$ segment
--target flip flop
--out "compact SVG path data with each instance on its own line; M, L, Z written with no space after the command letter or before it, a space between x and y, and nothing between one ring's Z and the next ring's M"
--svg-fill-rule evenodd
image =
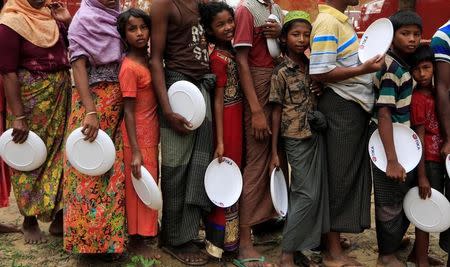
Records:
M209 260L205 259L202 261L195 262L191 262L187 261L184 259L178 254L170 248L168 247L162 247L162 250L170 255L182 263L186 265L193 266L202 266L207 264ZM180 251L181 254L186 253Z
M248 267L244 264L252 262L256 262L265 263L265 258L266 257L262 256L259 258L251 258L239 259L235 259L233 260L233 264L238 267Z

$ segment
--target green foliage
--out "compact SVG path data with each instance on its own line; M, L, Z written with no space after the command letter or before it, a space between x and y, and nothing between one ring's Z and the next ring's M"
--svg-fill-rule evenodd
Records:
M126 265L126 267L152 267L156 265L160 264L159 260L151 259L146 258L141 255L136 255L131 258L131 262Z

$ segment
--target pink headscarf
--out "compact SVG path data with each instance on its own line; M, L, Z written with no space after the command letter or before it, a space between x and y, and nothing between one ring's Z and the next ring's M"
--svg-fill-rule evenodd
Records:
M119 14L119 6L118 1L115 9L108 8L97 0L83 0L80 8L74 17L68 31L69 46L70 62L81 56L86 56L89 60L90 64L94 66L102 65L121 61L122 55L122 44L121 39L116 27L116 21Z

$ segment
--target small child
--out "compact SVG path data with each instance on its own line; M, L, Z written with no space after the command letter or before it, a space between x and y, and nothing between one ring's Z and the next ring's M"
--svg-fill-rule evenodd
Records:
M443 140L440 133L439 121L437 118L435 103L435 89L432 82L434 67L434 55L432 49L427 45L421 45L416 51L413 57L413 61L411 66L413 78L417 83L412 96L411 105L411 123L420 139L423 145L424 151L423 156L418 166L418 179L419 195L423 200L431 196L431 187L443 193L448 191L448 183L445 183L445 172L444 161L440 153L443 144ZM416 232L415 261L418 266L429 266L428 250L429 244L429 234L416 228ZM443 266L443 261L439 263Z
M292 170L289 203L286 222L283 234L281 262L280 266L294 266L294 253L313 248L319 246L322 234L329 231L329 211L327 177L324 139L321 132L326 126L325 116L316 110L317 103L315 93L317 87L312 81L309 75L309 61L304 53L309 47L311 30L310 15L302 11L291 11L286 15L281 35L285 57L283 62L275 68L271 80L271 88L269 100L273 105L272 116L272 154L270 168L272 170L281 166L277 151L280 129L285 152ZM311 262L310 266L315 265Z
M243 125L242 119L243 113L242 93L239 84L237 65L235 61L235 53L231 43L234 36L235 25L233 9L224 2L210 2L200 6L201 22L206 32L206 36L207 40L210 44L214 44L214 49L210 56L210 66L212 73L216 75L216 85L214 93L214 108L215 128L216 146L214 156L222 162L224 156L230 158L240 167L242 159ZM229 208L225 208L214 207L207 219L206 226L206 251L211 255L217 258L222 258L222 251L235 251L239 244L239 231L238 202Z
M119 75L119 80L124 100L124 109L125 113L124 120L125 124L121 124L124 142L124 154L126 185L126 209L128 232L130 236L129 247L132 252L144 255L150 258L158 258L160 255L153 254L143 238L154 237L158 234L158 211L148 208L138 197L132 184L131 174L139 180L141 176L141 166L145 167L158 183L158 159L159 125L157 113L157 99L151 85L151 76L148 63L149 62L148 47L151 23L149 16L141 10L132 8L120 14L117 23L118 31L127 44L126 56L123 60Z
M413 80L409 71L408 59L413 55L419 45L422 29L422 20L417 14L411 11L400 11L389 17L394 27L394 36L391 49L387 53L385 60L386 66L376 73L374 82L376 97L374 121L377 125L386 154L387 162L386 174L373 165L373 177L375 200L375 213L377 238L379 253L377 266L403 266L404 264L397 259L395 254L399 248L403 237L410 223L403 212L402 204L405 194L414 183L414 172L406 174L405 170L398 161L393 138L393 123L399 123L410 127L410 102L413 89Z

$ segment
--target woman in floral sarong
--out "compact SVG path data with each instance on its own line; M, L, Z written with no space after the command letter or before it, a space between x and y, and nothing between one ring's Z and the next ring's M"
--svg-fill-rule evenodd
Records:
M118 1L100 0L83 0L80 8L76 14L69 29L69 50L76 88L72 97L72 112L69 119L68 134L79 127L83 127L82 132L90 142L94 141L100 128L112 138L116 148L116 159L112 168L106 173L100 176L92 177L82 174L72 167L69 162L65 160L64 187L65 204L64 219L64 247L66 251L74 253L122 253L124 248L125 226L125 184L122 141L120 133L120 124L122 117L122 96L118 80L119 65L121 58L121 40L116 28L116 20L119 14L118 9Z
M13 142L22 143L27 139L29 130L33 131L43 140L47 147L47 157L42 166L35 170L28 172L24 172L11 169L11 180L20 213L24 216L22 229L26 243L39 243L45 241L37 220L48 221L53 221L49 230L51 234L62 234L62 191L63 153L62 148L70 102L70 92L71 86L69 70L69 63L67 59L66 30L70 23L71 17L66 8L61 3L54 3L46 7L44 1L34 0L9 0L2 10L0 17L0 72L3 78L6 97L9 108L7 122L7 126L13 128Z

